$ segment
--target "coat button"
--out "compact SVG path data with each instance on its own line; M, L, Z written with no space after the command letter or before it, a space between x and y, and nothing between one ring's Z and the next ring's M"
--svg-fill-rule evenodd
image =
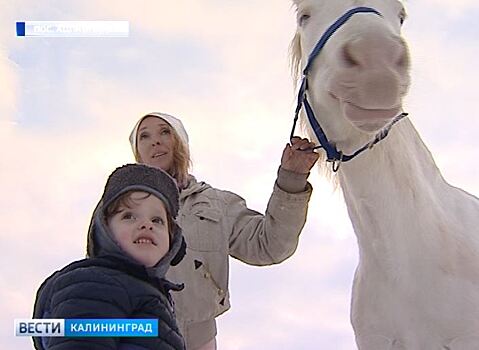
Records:
M205 278L210 278L211 276L212 275L208 272L205 272L204 275Z
M218 295L220 295L220 296L224 294L224 290L220 289L218 291Z

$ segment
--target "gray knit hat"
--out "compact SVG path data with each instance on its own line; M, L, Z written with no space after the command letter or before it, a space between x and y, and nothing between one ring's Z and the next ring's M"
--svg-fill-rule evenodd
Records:
M176 182L171 176L161 169L152 167L142 164L128 164L116 169L109 177L106 184L102 198L104 211L112 202L123 194L129 191L138 190L151 193L160 199L164 202L168 213L175 219L179 209L179 194Z
M133 129L131 133L129 139L132 150L136 160L138 161L139 159L137 147L137 139L138 129L141 123L145 118L150 117L156 117L162 119L168 123L174 130L179 137L182 142L189 152L189 138L181 120L171 115L165 113L157 112L152 112L145 115L138 120Z

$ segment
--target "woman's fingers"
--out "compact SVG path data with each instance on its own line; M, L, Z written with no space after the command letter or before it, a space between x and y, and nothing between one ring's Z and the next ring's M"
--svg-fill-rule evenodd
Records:
M294 150L300 150L302 151L311 150L315 147L315 143L314 142L310 142L307 138L301 138L296 136L291 139L291 148Z

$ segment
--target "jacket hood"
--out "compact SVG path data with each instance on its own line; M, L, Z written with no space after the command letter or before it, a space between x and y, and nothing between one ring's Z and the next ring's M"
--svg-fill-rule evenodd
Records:
M178 214L179 206L179 191L175 180L163 170L142 164L128 164L115 169L107 180L103 194L95 209L91 220L88 234L87 253L88 257L95 257L106 255L123 257L133 263L139 264L136 260L129 256L120 246L115 239L107 224L106 209L122 195L131 191L141 191L149 193L161 200L170 216L173 220L171 224L170 246L168 251L153 268L152 274L160 278L164 276L169 266L179 264L185 253L185 245L181 230L175 220Z
M137 261L128 255L113 238L112 234L108 227L104 213L103 201L100 201L94 211L90 224L88 233L87 256L90 257L111 256L125 260L132 264L140 265ZM168 251L159 261L154 267L145 267L149 276L162 279L171 265L177 265L182 259L186 252L186 246L181 229L176 223L173 225L175 231Z
M185 188L181 189L179 197L180 202L190 195L199 193L211 188L213 187L202 181L198 182L194 176L189 174L187 186Z

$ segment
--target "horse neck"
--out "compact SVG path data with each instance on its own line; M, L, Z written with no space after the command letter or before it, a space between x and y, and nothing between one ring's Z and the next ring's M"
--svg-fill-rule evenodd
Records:
M339 173L340 181L351 220L359 241L360 249L387 252L402 246L405 239L410 242L426 239L424 230L437 224L438 215L445 215L443 199L447 197L447 193L450 188L443 179L430 153L420 138L410 121L406 119L398 123L391 131L388 137L374 147L347 163L342 164Z

